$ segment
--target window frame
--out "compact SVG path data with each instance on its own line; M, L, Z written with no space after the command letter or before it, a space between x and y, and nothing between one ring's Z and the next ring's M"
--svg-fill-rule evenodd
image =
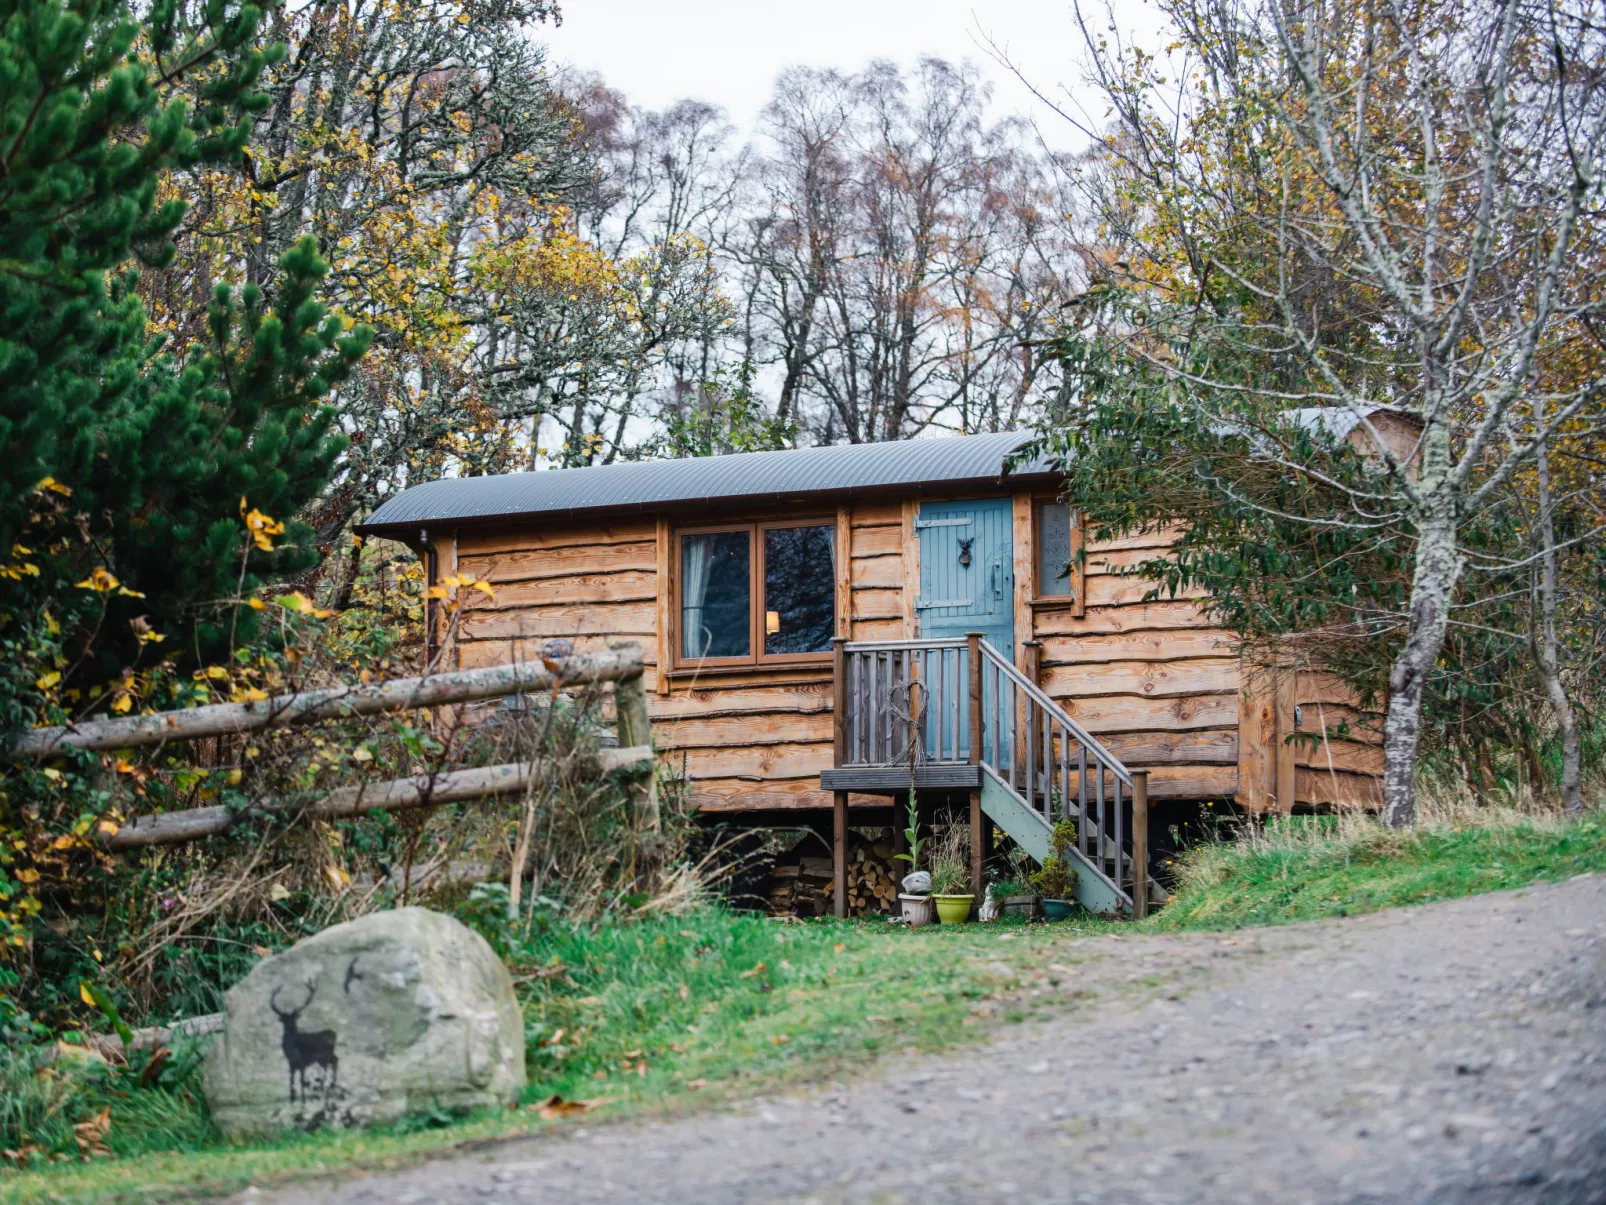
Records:
M1032 512L1032 601L1065 606L1082 606L1083 570L1079 562L1082 544L1079 509L1052 495L1034 495L1031 500ZM1068 513L1068 545L1070 552L1070 568L1066 578L1066 590L1062 593L1048 593L1044 591L1042 553L1044 547L1042 510L1045 505L1065 505Z
M765 666L816 665L831 663L832 649L806 653L770 654L764 652L765 622L765 533L771 530L805 527L824 527L832 532L833 559L836 554L836 519L833 515L807 518L704 524L671 527L673 554L673 585L671 608L675 628L671 642L674 669L745 669ZM684 655L683 628L684 537L743 531L749 535L749 655L739 657L688 657ZM832 568L833 615L837 604L837 576Z

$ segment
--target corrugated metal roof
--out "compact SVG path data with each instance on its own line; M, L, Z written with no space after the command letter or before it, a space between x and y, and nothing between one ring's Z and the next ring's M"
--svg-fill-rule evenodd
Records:
M413 487L382 504L358 531L399 534L424 525L540 515L651 508L728 500L784 499L838 495L903 486L1001 483L1005 458L1031 438L1030 432L1005 433L764 452L438 480ZM1046 468L1034 462L1011 476L1040 475Z

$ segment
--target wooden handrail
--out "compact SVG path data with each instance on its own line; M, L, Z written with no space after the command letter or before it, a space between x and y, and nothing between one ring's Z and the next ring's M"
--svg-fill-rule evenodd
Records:
M992 645L984 639L980 641L981 654L991 661L1049 715L1094 755L1096 760L1126 786L1132 787L1131 771L1090 734L1080 727L1053 699L1032 683Z

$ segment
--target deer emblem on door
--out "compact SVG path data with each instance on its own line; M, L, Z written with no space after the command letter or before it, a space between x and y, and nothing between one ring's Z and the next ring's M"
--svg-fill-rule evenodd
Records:
M332 1029L306 1033L299 1030L298 1021L301 1014L311 1005L317 986L308 981L306 1000L296 1009L282 1009L277 1003L277 997L283 986L275 988L270 997L270 1007L279 1020L283 1029L282 1048L288 1066L289 1080L289 1099L293 1104L297 1099L297 1082L299 1077L302 1101L306 1100L306 1070L314 1066L320 1068L323 1094L327 1098L336 1085L338 1059L335 1051L336 1035Z

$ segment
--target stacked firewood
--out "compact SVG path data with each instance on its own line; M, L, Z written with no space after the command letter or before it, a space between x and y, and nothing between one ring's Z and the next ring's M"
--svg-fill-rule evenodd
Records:
M830 913L834 899L833 869L830 857L814 855L820 843L811 841L779 857L772 872L769 902L772 915L818 916ZM849 914L853 916L887 913L895 908L898 888L892 836L889 830L881 830L873 838L851 829L849 833L847 878Z

